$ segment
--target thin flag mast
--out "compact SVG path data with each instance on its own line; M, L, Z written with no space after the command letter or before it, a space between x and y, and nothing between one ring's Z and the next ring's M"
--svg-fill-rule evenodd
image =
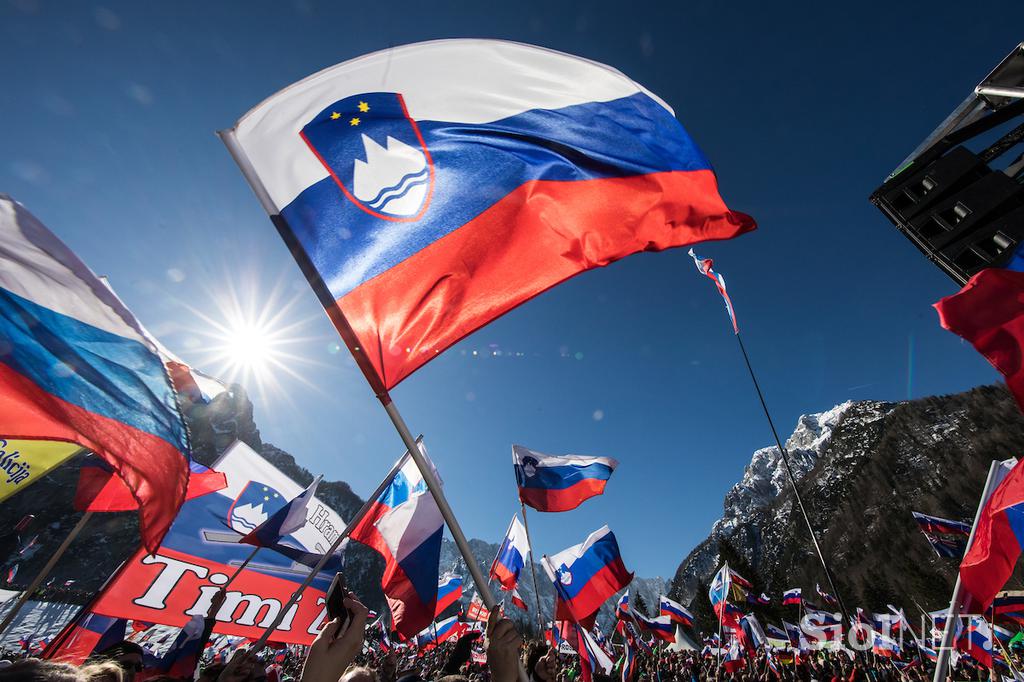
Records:
M724 277L714 271L711 259L700 259L691 248L688 253L692 257L699 272L710 278L715 284L723 298L733 326L735 336L762 408L779 451L798 506L809 533L814 548L832 592L835 596L845 621L849 623L850 617L841 595L836 586L832 572L822 552L813 526L808 515L793 473L788 452L781 442L755 373L752 367L739 330L734 309L726 288Z

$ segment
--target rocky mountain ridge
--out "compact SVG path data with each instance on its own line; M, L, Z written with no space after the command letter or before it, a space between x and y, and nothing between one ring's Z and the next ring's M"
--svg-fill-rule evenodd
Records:
M836 577L837 588L848 605L883 610L888 602L937 609L949 596L956 569L955 561L936 557L909 514L913 510L956 519L972 518L992 459L1004 459L1024 452L1024 419L1011 396L1003 386L983 386L963 393L895 403L875 401L845 402L827 411L802 417L786 443L795 477L822 549ZM686 556L672 580L670 593L708 618L707 587L723 559L775 600L775 612L782 590L801 586L806 596L826 581L798 508L777 447L756 450L740 481L724 496L723 515L713 526L709 536Z

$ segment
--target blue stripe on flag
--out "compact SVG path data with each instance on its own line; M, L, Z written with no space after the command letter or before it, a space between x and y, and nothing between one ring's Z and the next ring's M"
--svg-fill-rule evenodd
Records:
M12 345L13 351L0 355L0 360L51 395L93 413L125 424L163 439L183 453L188 451L175 399L164 365L158 356L141 343L97 328L39 305L0 287L0 337Z

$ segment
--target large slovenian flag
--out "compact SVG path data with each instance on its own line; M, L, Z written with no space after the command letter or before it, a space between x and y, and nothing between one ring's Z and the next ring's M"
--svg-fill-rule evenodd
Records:
M564 455L557 456L544 454L513 444L512 452L514 469L521 501L541 512L562 512L574 509L587 499L603 494L606 484L618 464L617 460L607 457Z
M555 618L580 623L587 628L591 627L598 610L605 601L630 583L634 575L624 567L615 535L605 526L590 535L583 543L575 545L549 557L544 555L541 563L556 588L557 600Z
M350 538L375 549L385 560L386 566L381 583L392 612L394 629L404 637L411 638L432 622L436 608L443 521L437 505L415 463L406 453L406 460L389 485L351 533ZM425 449L420 443L421 452L429 464Z
M498 582L503 590L514 590L530 550L525 528L519 519L518 515L514 515L504 539L501 544L490 569L490 577Z
M189 476L189 446L187 433L166 368L156 348L133 315L88 267L21 205L0 194L0 338L5 352L0 355L0 434L16 439L74 442L101 457L123 479L139 503L140 531L145 548L155 551L184 500Z
M720 196L713 168L663 101L615 69L588 60L529 45L493 40L442 40L392 48L334 66L281 90L251 110L222 135L377 394L381 395L449 346L497 317L572 276L636 253L734 237L756 227L751 217L729 210Z

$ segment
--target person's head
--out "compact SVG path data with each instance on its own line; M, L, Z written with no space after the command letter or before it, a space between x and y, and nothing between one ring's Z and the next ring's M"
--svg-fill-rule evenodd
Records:
M0 669L0 681L5 682L122 682L122 670L114 663L99 663L78 667L68 664L29 658L19 661Z
M93 654L87 662L93 662L97 663L110 662L117 664L122 670L124 682L133 682L136 674L142 671L143 650L140 645L123 640L113 645Z
M377 674L370 668L363 666L350 666L342 676L339 682L378 682Z

